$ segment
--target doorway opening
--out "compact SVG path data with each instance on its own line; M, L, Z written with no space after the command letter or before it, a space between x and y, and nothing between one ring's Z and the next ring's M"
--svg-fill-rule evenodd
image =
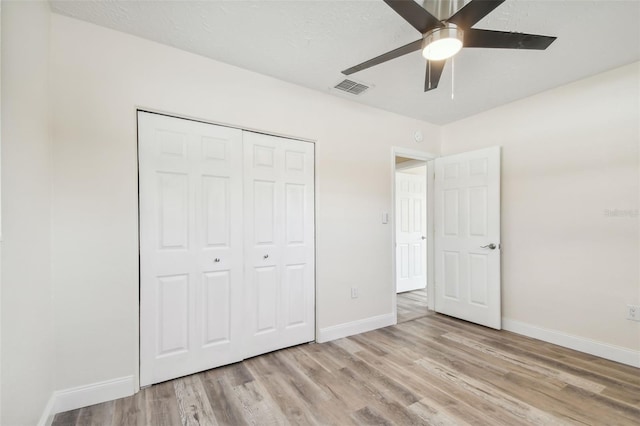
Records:
M395 201L396 213L395 217L396 239L396 268L397 322L401 323L422 317L428 314L427 301L427 252L426 248L427 220L427 200L426 181L427 165L426 161L396 156L395 180L396 184Z
M393 162L393 235L394 293L393 297L397 323L409 321L429 315L434 303L432 279L433 271L431 256L433 252L432 225L433 219L431 202L433 178L433 156L426 153L398 149L394 149Z

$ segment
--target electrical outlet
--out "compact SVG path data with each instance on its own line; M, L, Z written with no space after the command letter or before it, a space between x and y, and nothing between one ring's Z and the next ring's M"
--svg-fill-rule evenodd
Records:
M358 288L354 287L352 287L351 290L351 298L353 299L358 298Z
M627 319L635 321L640 321L640 306L638 305L627 305Z

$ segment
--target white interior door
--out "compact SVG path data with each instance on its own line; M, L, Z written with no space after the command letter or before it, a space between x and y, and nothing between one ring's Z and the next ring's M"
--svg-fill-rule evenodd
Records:
M500 252L500 146L435 159L435 269L436 311L445 314L497 329L501 329Z
M314 240L314 145L309 143L245 131L244 139L245 235L246 260L245 271L246 299L246 328L247 332L245 356L248 357L313 340L315 331Z
M426 251L426 175L396 172L396 289L397 293L426 288L426 264L427 260Z
M242 131L234 129L154 114L139 112L140 268L141 382L143 386L242 360L242 315L232 314L243 311L242 168Z

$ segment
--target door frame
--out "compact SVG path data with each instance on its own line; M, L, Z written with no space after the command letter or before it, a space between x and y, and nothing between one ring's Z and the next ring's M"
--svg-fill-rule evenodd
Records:
M134 394L138 392L143 388L140 384L141 370L141 338L140 303L141 287L140 264L140 192L139 163L140 159L139 144L139 130L138 113L143 112L208 124L279 137L306 142L313 144L314 158L314 182L313 186L314 192L314 310L314 338L313 342L317 342L319 333L318 322L318 288L318 258L317 254L318 244L318 219L319 209L318 194L319 180L318 171L317 140L278 132L259 129L248 126L216 121L145 106L136 104L133 109L135 123L136 185L137 202L136 209L137 222L136 226L137 230L137 285L136 290L137 306L134 324L136 332L135 351L135 359ZM151 386L147 384L144 388Z
M439 156L429 152L421 151L403 147L396 146L392 146L390 159L391 175L391 203L390 210L392 214L389 222L392 226L391 232L392 238L391 250L392 268L392 279L391 294L393 323L397 325L397 278L396 269L397 265L396 252L396 165L395 161L398 156L426 162L427 168L426 178L427 182L426 188L427 212L427 238L426 242L427 262L427 272L426 276L427 286L427 308L433 311L435 307L434 266L434 219L433 211L434 165L433 161Z

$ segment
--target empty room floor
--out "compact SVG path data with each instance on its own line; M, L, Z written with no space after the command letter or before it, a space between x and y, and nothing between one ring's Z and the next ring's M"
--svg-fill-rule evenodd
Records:
M238 425L251 424L418 425L422 424L463 425L513 425L589 424L640 425L640 369L627 366L504 331L496 331L445 316L431 313L389 327L326 343L302 345L256 357L231 365L151 386L130 397L59 414L55 418L53 425Z

